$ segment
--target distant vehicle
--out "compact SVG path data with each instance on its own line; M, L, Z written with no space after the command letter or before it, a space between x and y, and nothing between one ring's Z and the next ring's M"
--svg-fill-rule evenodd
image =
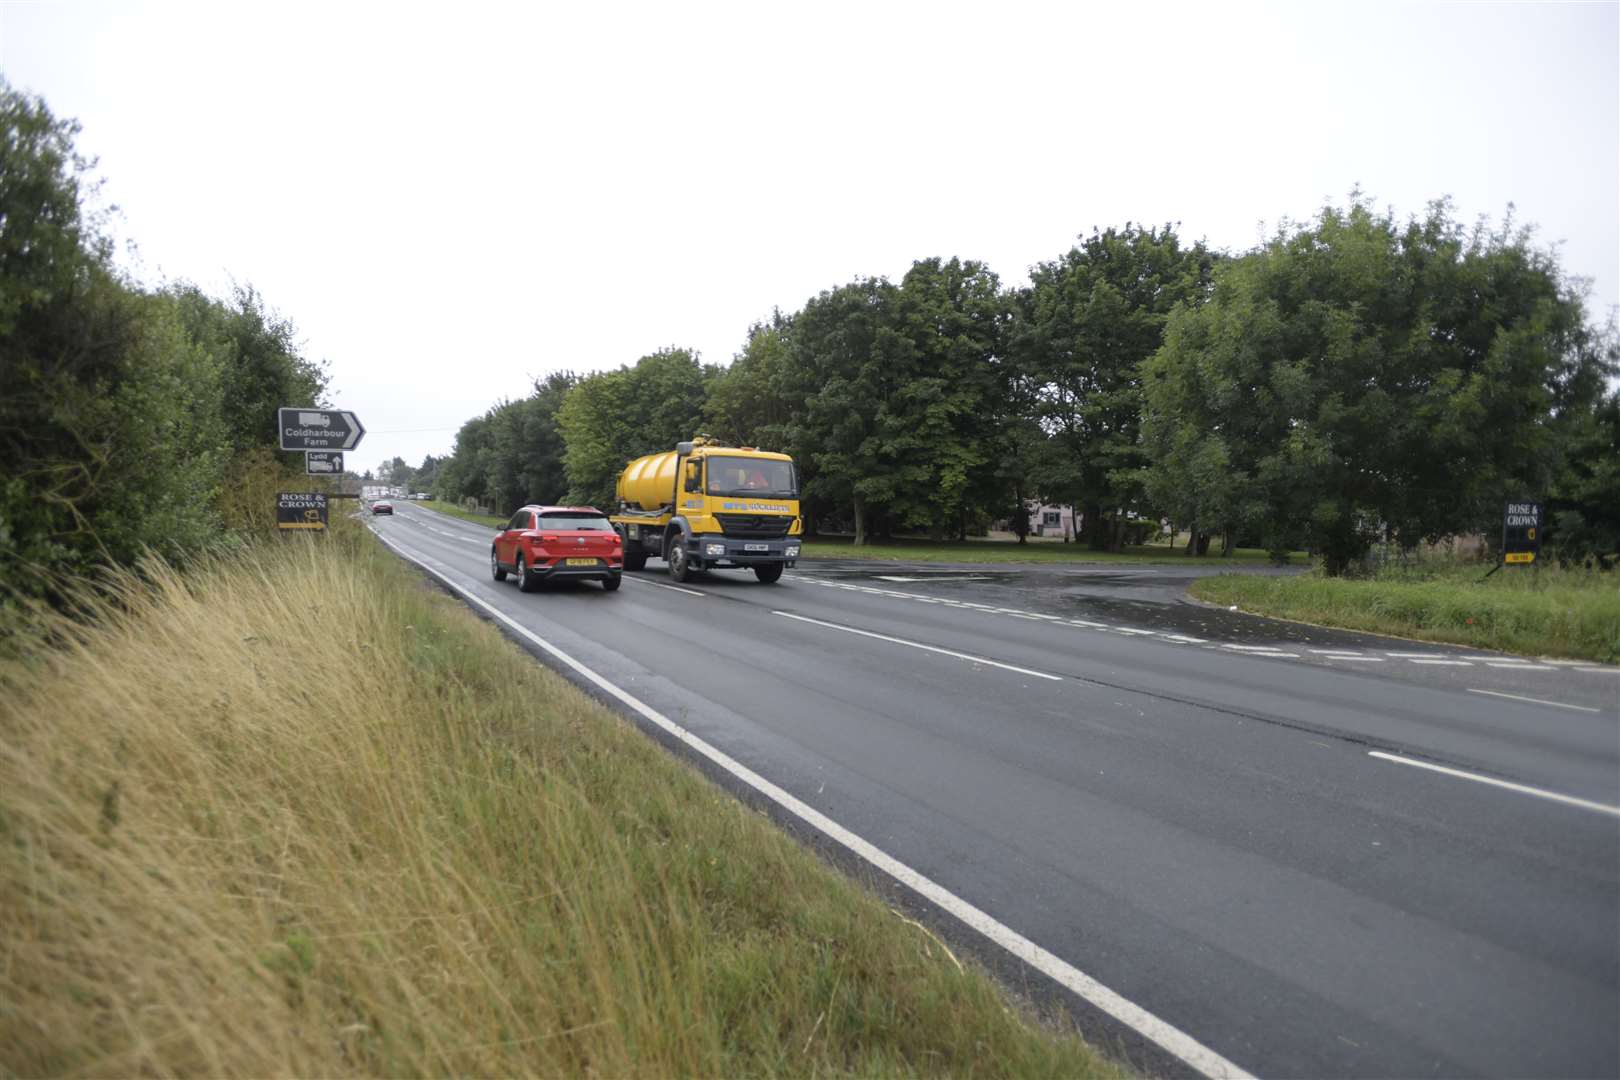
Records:
M518 510L492 543L490 560L493 580L501 582L511 573L517 577L520 591L533 592L544 581L567 578L601 581L604 589L613 592L621 586L623 563L622 541L605 514L592 507L541 506L531 504Z
M308 413L300 412L299 417L299 424L305 427L319 426L325 428L330 428L330 417L323 413Z
M395 512L390 502L382 501L378 501L371 504L371 511L374 515L383 514L391 515Z
M431 500L432 496L429 492L419 492L414 494L413 499L421 501Z

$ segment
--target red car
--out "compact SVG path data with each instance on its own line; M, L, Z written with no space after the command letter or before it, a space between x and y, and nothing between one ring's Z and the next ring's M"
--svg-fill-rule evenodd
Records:
M390 502L382 501L378 501L371 504L371 511L374 515L381 514L386 514L391 515L395 512Z
M528 505L519 510L493 541L491 551L491 570L494 581L504 581L509 572L516 576L521 591L532 592L544 581L563 579L599 579L607 592L620 588L623 565L622 540L604 514L592 507L575 507Z

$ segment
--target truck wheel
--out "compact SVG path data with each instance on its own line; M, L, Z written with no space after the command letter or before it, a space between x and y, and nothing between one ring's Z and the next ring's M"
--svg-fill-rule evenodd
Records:
M669 541L665 556L670 578L677 582L685 582L690 575L690 570L687 553L685 549L684 538L679 534L675 534Z
M643 570L648 556L646 552L639 550L632 552L626 549L623 556L624 570L637 571Z
M528 567L523 556L518 554L515 570L521 592L533 592L539 587L538 575L533 574Z
M502 582L507 578L507 573L499 564L496 550L492 545L491 554L491 571L494 582Z
M758 564L753 569L760 583L773 583L780 579L783 573L784 567L782 563Z

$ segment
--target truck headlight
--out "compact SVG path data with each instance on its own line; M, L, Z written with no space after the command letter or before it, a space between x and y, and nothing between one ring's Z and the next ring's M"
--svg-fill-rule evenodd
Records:
M723 556L725 553L725 547L723 543L710 543L705 546L705 554L708 556Z
M790 558L796 558L799 556L800 550L798 546L789 546L786 550L785 557Z

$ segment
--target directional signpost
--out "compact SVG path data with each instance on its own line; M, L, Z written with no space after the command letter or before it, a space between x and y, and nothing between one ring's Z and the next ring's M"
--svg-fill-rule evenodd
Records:
M290 531L297 530L308 530L325 531L328 521L328 497L326 493L316 492L278 492L277 519L278 530Z
M306 475L340 475L344 472L343 456L342 452L320 451L306 451Z
M278 410L279 448L290 451L330 450L353 450L360 442L365 430L352 412L304 407L283 407Z

